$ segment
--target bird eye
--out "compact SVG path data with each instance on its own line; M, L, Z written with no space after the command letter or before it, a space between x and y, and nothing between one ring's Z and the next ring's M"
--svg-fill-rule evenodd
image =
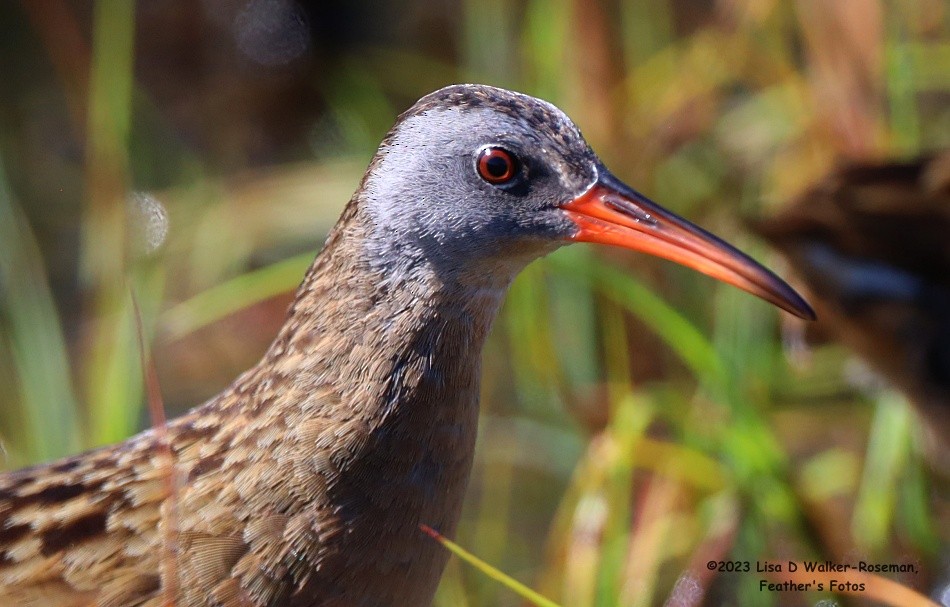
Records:
M487 147L480 152L477 159L477 170L481 178L493 185L502 185L511 181L517 175L517 162L514 156L505 150L497 147Z

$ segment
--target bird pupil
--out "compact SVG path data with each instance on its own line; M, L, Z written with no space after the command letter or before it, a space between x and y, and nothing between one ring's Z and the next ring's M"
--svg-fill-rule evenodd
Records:
M495 155L497 156L491 156L485 160L486 169L490 175L496 178L500 178L505 176L509 169L509 162L505 158Z

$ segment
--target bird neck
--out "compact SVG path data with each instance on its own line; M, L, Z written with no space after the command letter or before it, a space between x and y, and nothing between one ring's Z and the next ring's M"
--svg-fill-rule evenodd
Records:
M261 363L237 380L228 391L208 405L217 414L193 421L192 425L218 420L217 444L230 445L249 437L254 445L235 466L250 465L262 458L278 464L267 468L266 495L280 502L281 514L319 515L320 533L340 534L327 551L303 538L293 549L314 573L312 587L346 593L346 604L429 604L448 554L418 531L421 522L452 536L457 525L473 459L477 432L480 353L512 275L500 272L444 274L414 247L386 246L372 222L363 220L352 203L304 278L282 330ZM412 584L404 584L408 567L418 579ZM302 478L309 482L305 491L299 487ZM274 444L272 453L259 446Z
M263 362L280 366L296 374L295 380L337 387L342 398L371 416L383 415L422 394L432 398L454 389L466 394L477 391L480 354L504 294L514 275L514 271L440 274L440 262L420 257L417 250L407 251L379 242L388 237L366 221L352 203L308 272L291 307L287 322Z
M316 440L338 456L328 498L343 506L354 543L373 547L385 531L390 560L401 563L423 558L431 572L440 572L445 554L419 543L418 523L422 522L451 534L455 530L472 463L477 429L481 350L511 277L500 276L472 283L444 279L423 260L408 258L379 259L373 233L355 217L344 217L309 271L291 307L287 322L259 367L249 375L286 388L261 414L278 426L287 421L304 428L309 420L333 434L333 441ZM307 442L287 442L284 448L312 458L313 447ZM385 530L372 522L387 520Z

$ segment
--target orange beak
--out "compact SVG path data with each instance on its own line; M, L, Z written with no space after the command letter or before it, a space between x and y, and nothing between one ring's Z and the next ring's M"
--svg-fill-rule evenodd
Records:
M816 316L809 304L780 278L745 254L708 232L663 208L618 180L601 167L601 175L591 188L576 198L560 206L578 228L572 240L613 245L644 252L679 263L751 293L803 319L814 320Z

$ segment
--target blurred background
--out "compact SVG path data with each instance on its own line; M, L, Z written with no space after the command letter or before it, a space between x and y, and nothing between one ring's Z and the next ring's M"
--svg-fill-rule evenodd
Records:
M149 425L129 289L135 291L169 415L176 415L218 391L259 358L280 325L292 293L396 116L423 94L452 82L483 82L541 96L567 111L613 172L657 201L731 241L786 276L795 276L792 265L747 228L762 217L790 217L841 166L913 162L950 144L950 7L945 0L516 0L329 2L282 0L26 0L0 3L0 466L11 469L116 441ZM760 301L675 265L624 252L575 246L533 264L514 284L485 352L480 443L458 543L563 605L811 605L828 598L847 604L902 600L900 585L854 596L759 591L764 574L708 571L708 560L775 561L802 559L916 564L917 573L887 574L896 583L950 603L950 466L928 419L950 415L949 408L921 418L914 390L904 393L833 337L853 308L820 304L828 319L819 331L805 327ZM520 606L522 599L453 558L437 595L438 606ZM945 219L950 211L950 171L906 172L857 192L926 190L929 208ZM876 238L916 243L913 233L890 230L886 216ZM950 228L928 239L949 258ZM885 197L893 209L912 204L913 195ZM848 235L853 223L845 217L835 229ZM933 274L946 288L950 269Z

